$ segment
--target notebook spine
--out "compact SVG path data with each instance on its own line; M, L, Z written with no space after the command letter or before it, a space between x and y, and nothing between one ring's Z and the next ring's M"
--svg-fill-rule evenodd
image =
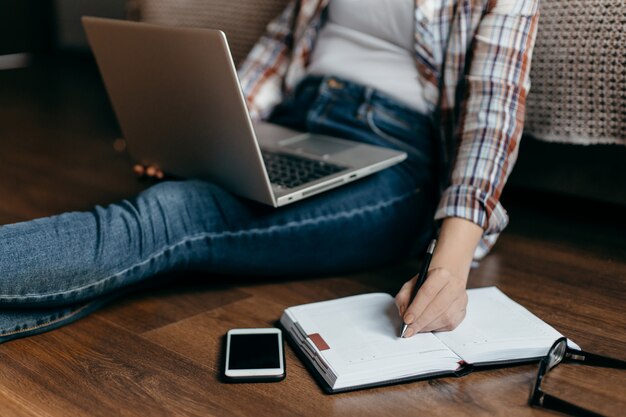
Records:
M321 356L317 350L314 343L310 339L299 324L298 322L292 322L292 326L293 332L300 345L306 352L318 365L324 372L328 374L332 374L330 367Z

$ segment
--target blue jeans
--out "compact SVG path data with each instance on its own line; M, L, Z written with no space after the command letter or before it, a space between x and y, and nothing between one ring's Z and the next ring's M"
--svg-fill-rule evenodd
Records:
M83 317L133 286L159 273L186 269L203 270L218 274L270 276L339 273L370 268L398 260L422 248L431 234L434 205L433 128L429 118L414 112L372 89L329 77L309 77L272 112L271 121L313 132L318 132L407 151L410 156L405 162L356 182L285 207L277 209L234 196L214 184L197 180L169 181L156 184L134 198L104 207L98 206L88 212L73 212L0 227L0 342L47 331Z

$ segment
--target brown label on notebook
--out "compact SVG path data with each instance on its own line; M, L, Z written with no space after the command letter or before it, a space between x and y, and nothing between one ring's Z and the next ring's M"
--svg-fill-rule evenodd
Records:
M329 345L328 345L319 333L314 333L316 334L309 334L308 336L315 345L320 351L322 351L330 349Z

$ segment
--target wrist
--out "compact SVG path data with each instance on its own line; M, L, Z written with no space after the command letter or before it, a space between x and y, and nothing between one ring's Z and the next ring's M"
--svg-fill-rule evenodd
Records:
M460 279L466 283L475 249L483 233L483 229L479 226L467 220L459 218L446 218L443 222L434 255L431 264L430 269L442 268L447 270L453 274L455 278Z

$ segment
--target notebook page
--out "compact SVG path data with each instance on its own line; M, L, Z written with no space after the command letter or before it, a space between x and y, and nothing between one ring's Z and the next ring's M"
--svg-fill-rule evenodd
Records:
M388 294L374 293L288 308L288 312L310 339L315 341L316 350L337 377L335 388L381 381L430 372L457 369L460 358L452 352L433 334L420 334L408 339L399 339L398 334L401 321L393 298Z
M495 287L468 290L468 304L466 318L454 331L435 333L439 339L468 363L484 363L509 360L534 358L545 355L552 344L561 334L523 307L512 300Z

